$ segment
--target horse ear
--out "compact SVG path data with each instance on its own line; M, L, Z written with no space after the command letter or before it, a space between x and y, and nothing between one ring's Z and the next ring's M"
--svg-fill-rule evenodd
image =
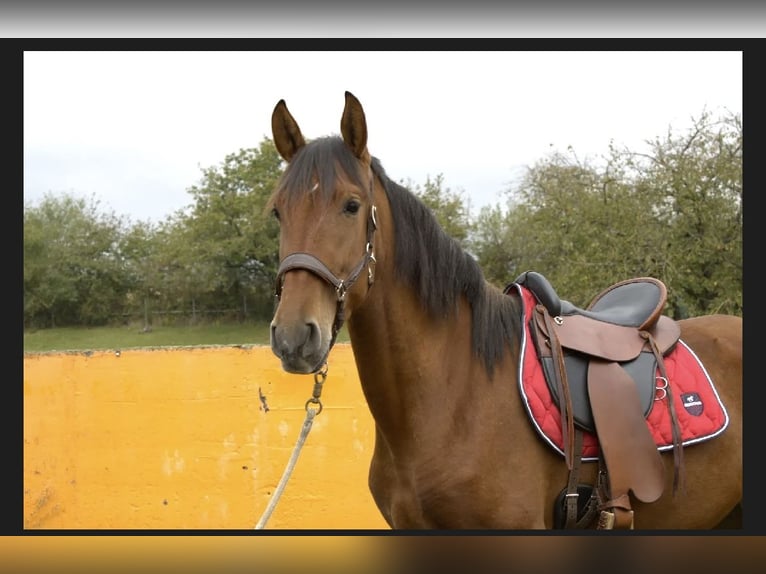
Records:
M341 131L344 141L350 148L356 157L362 160L369 161L369 154L366 147L367 141L367 131L366 118L360 102L351 92L345 91L345 105L341 121Z
M289 163L298 150L305 145L305 140L297 123L289 111L283 98L276 105L273 111L272 118L272 131L275 145L280 155Z

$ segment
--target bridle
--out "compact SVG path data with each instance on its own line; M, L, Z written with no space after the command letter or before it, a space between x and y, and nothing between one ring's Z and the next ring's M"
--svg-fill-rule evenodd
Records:
M374 283L374 267L376 262L373 245L373 240L377 225L376 206L372 204L368 215L365 251L361 258L345 279L340 278L327 267L320 259L313 255L305 252L294 252L288 255L281 261L277 272L275 289L276 299L280 300L285 274L290 271L296 269L307 270L329 283L335 289L337 305L335 317L332 328L332 336L328 351L333 347L337 334L345 321L345 302L347 292L358 279L365 267L368 269L368 287ZM370 202L373 198L373 177L371 173L370 180ZM324 365L320 364L319 369Z

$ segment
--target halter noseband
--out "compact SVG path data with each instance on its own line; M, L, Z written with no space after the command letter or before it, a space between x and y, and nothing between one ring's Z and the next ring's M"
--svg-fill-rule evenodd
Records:
M333 346L337 335L345 320L344 311L346 294L361 274L365 267L368 267L368 287L374 283L374 270L367 266L376 264L373 246L373 237L377 228L376 207L372 204L367 221L367 236L365 252L359 261L344 280L335 275L317 256L303 252L295 252L288 255L281 261L277 272L275 290L277 300L280 300L285 274L289 271L295 269L301 269L309 271L327 282L335 289L337 302L336 314L332 329L332 337L329 349ZM373 180L371 176L370 183L370 198L373 198Z

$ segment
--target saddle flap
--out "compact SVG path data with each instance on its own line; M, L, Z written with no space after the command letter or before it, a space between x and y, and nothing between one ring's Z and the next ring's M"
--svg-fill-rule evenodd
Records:
M554 321L555 334L563 348L577 351L587 355L611 361L623 362L633 359L638 356L644 346L645 342L636 328L607 323L581 315L558 316ZM544 308L541 304L535 307L535 314L536 326L548 337L552 336L547 331L544 318Z
M582 429L591 433L596 434L587 387L587 377L590 358L576 353L566 352L564 359L567 382L569 388L575 425ZM657 361L652 353L644 351L634 360L618 364L633 380L640 398L642 413L646 419L654 406L657 383L656 376L657 370ZM560 410L561 404L558 389L554 383L555 377L553 370L556 364L551 356L538 356L542 367L546 385L555 404Z
M631 377L617 364L591 359L588 370L588 391L594 422L609 476L611 494L613 498L632 490L637 499L647 503L655 501L662 495L664 488L664 466L643 414L637 389Z

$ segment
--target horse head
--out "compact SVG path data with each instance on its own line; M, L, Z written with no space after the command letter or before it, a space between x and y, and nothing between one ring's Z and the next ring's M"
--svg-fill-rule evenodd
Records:
M271 325L271 347L287 372L312 373L322 369L344 320L364 298L373 281L375 260L373 242L377 222L373 200L373 178L370 155L367 149L367 129L364 111L356 97L346 91L345 107L341 119L341 138L334 136L306 142L297 123L282 99L276 104L272 116L272 129L275 146L287 165L270 201L272 212L280 224L279 254L281 263L277 273L276 288L278 303Z

